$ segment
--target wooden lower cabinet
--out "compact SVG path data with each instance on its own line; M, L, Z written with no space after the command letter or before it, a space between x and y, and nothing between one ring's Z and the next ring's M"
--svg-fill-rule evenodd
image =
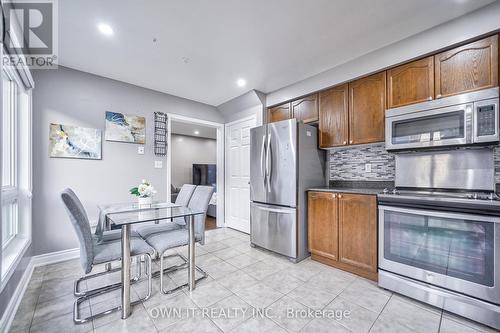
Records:
M375 281L378 279L377 266L377 207L376 196L368 195L322 192L308 192L308 213L309 247L312 259Z
M372 278L370 273L374 274L373 276L376 280L377 272L377 205L376 196L351 194L340 194L338 211L339 221L339 261L350 266L353 273L366 273L368 277Z
M334 260L338 260L338 214L332 214L332 212L336 212L338 208L337 197L337 193L321 192L309 192L308 197L308 220L315 222L309 224L308 236L309 246L309 251L313 254L325 257Z

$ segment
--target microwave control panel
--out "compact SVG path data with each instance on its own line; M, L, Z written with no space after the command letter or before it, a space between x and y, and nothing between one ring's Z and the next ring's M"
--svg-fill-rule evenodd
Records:
M495 107L497 107L494 104L490 105L486 105L477 107L476 113L477 129L477 136L479 137L484 136L495 135L497 126L496 121L496 116Z

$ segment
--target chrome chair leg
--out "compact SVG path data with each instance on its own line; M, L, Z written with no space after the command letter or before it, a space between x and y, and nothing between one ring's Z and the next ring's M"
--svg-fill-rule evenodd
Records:
M84 291L80 290L80 283L84 281L112 273L117 272L121 270L121 268L107 269L111 267L111 263L105 263L105 271L91 275L84 276L75 281L74 286L74 296L79 297L85 296L97 293L101 291L109 291L120 288L121 283L117 283L90 290ZM141 264L139 258L137 258L137 269L136 276L131 279L131 283L137 282L140 278L142 274L141 269Z
M93 314L88 317L84 318L80 318L80 313L79 308L82 303L94 297L97 297L112 290L105 290L103 289L91 294L90 294L77 298L74 303L73 312L73 320L75 324L82 324L98 318L111 313L121 310L121 306L116 307L103 311L99 313ZM151 297L152 291L152 259L149 254L145 254L146 258L146 274L148 277L148 294L143 298L130 303L132 306L138 304L147 300Z
M164 255L166 251L160 255L160 271L155 273L155 278L158 273L160 276L160 289L163 294L171 294L183 288L188 286L187 282L184 284L168 290L164 290L164 277L165 273L176 271L183 268L186 268L188 264L188 260L180 254L176 254L165 256ZM164 268L164 258L174 257L178 256L185 262L183 264L167 267L169 268ZM195 266L196 270L203 275L195 280L195 284L202 280L206 278L208 274L198 266Z

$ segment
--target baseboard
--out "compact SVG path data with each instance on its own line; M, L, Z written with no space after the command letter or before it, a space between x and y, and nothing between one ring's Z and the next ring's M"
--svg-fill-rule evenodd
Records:
M0 332L8 332L26 290L32 275L34 268L32 260L30 260L12 296L9 301L1 319L0 320Z
M74 248L76 249L71 249L54 252L44 254L35 256L31 259L34 267L42 266L74 259L80 257L80 252L79 248Z
M8 304L0 321L0 332L8 332L28 285L35 267L47 265L77 258L80 256L80 250L76 248L39 255L31 258Z

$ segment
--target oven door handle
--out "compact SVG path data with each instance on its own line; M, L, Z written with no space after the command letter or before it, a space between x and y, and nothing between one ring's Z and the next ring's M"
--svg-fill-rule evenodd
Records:
M500 223L500 217L495 217L486 215L474 214L463 213L453 212L446 212L434 210L418 209L404 208L400 207L396 207L384 205L378 205L379 212L391 211L411 214L423 216L427 216L440 218L457 219L468 220L482 222L496 223Z

